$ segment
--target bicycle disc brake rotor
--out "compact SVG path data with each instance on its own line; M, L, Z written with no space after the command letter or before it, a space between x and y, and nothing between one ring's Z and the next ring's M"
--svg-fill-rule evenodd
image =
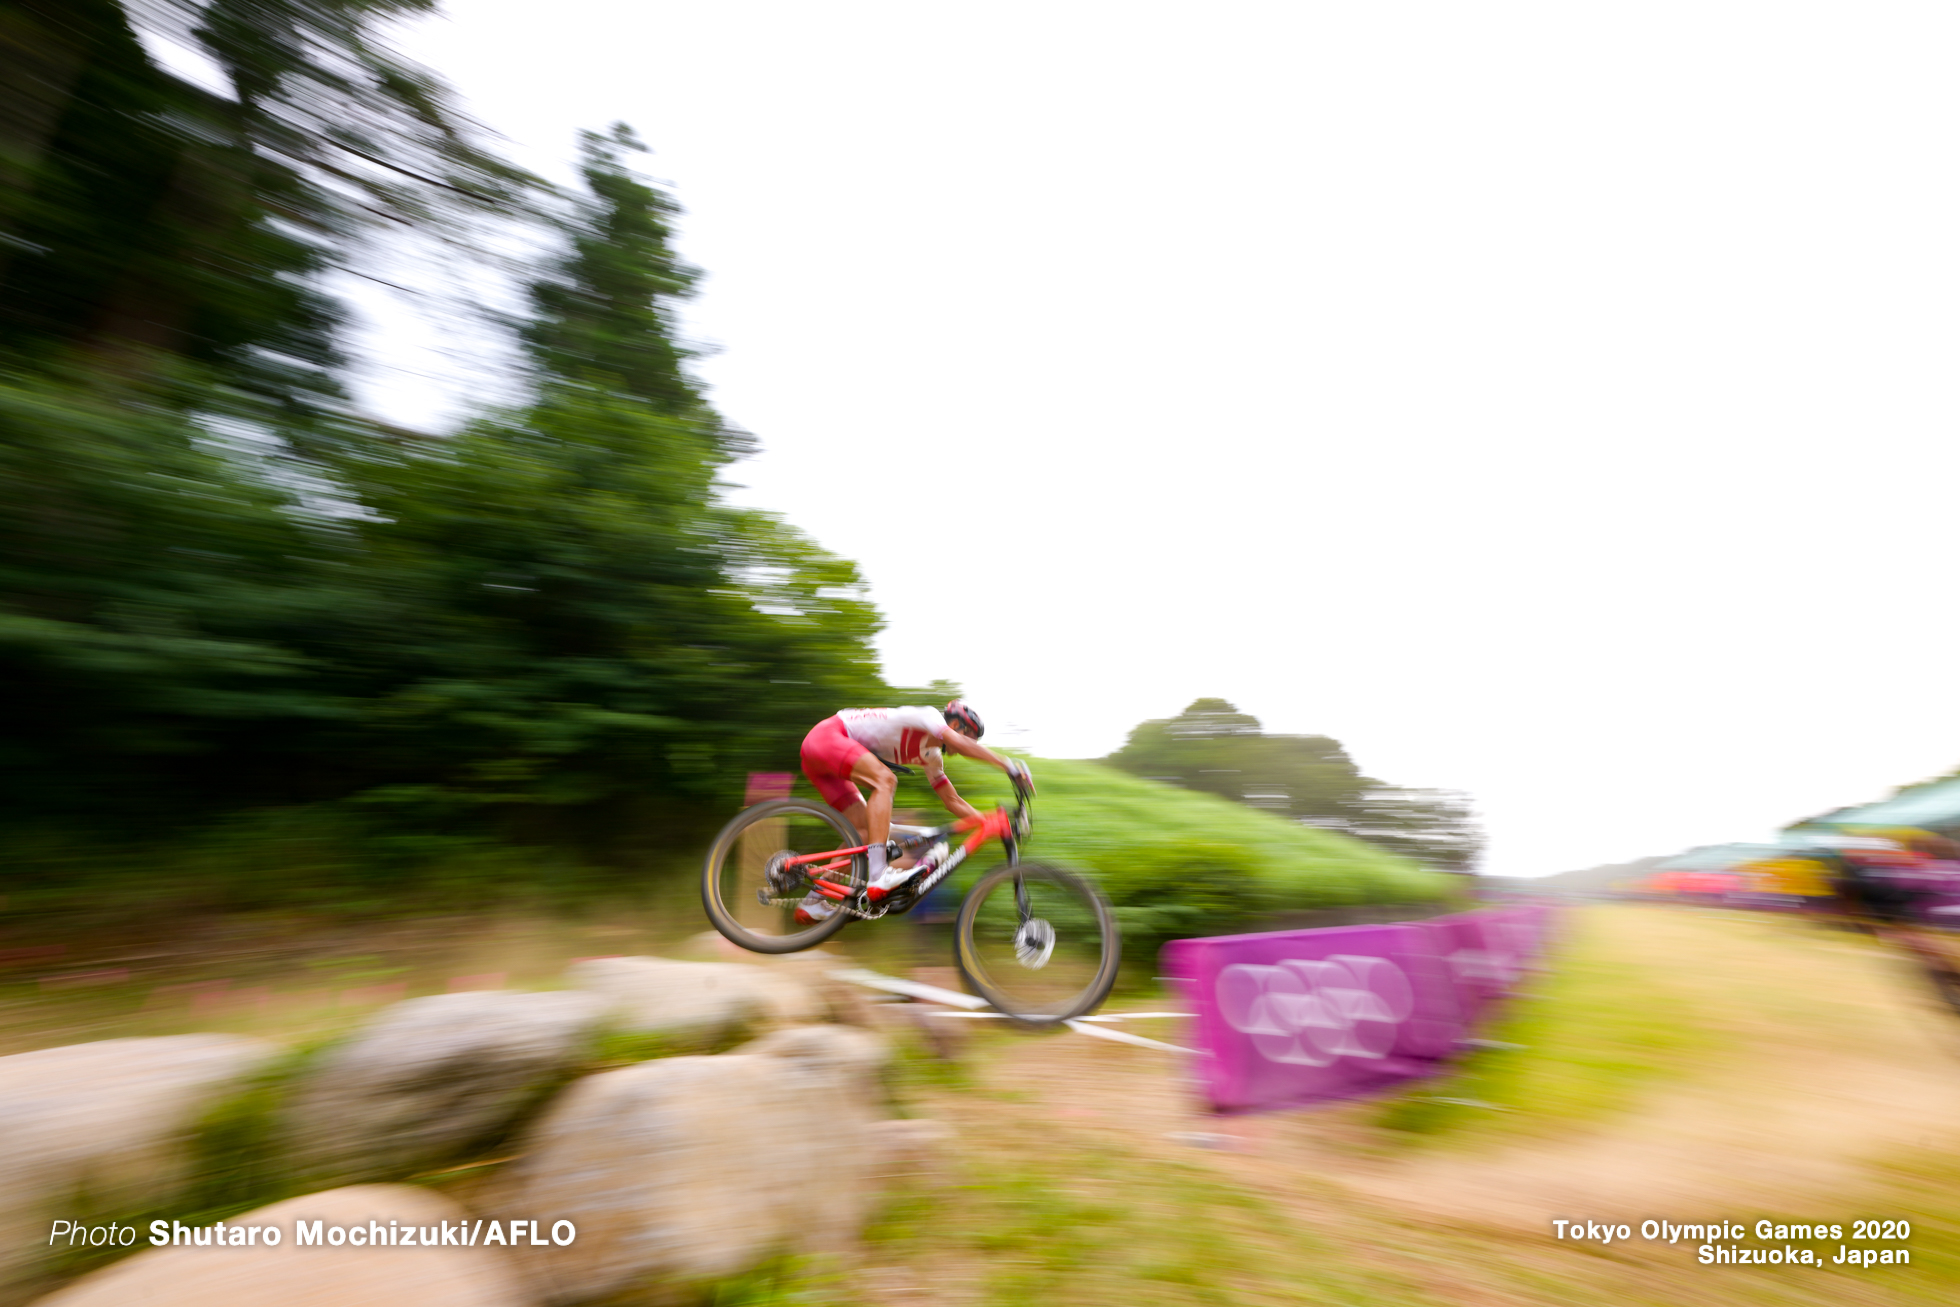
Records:
M1056 938L1053 926L1046 920L1038 917L1028 919L1019 926L1014 937L1014 948L1017 961L1024 967L1031 970L1038 970L1046 965L1055 947Z

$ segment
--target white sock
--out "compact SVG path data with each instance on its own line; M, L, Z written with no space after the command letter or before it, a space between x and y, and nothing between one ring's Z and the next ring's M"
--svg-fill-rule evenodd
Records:
M887 869L887 849L884 843L873 843L867 852L869 881L875 884Z

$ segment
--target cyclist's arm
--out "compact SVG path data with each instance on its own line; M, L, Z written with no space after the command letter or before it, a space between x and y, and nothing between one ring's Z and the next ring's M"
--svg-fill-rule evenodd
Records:
M926 751L923 756L923 762L930 785L945 807L959 818L978 817L977 811L958 794L946 773L941 752L935 749ZM955 732L947 731L948 740L954 737Z
M945 732L941 742L946 750L990 765L1012 777L1013 769L1009 762L978 743L949 727Z

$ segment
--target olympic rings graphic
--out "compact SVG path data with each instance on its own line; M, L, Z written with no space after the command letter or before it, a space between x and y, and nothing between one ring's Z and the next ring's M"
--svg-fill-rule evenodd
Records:
M1336 955L1323 960L1286 959L1276 965L1234 964L1220 972L1215 989L1219 1012L1233 1029L1250 1036L1255 1046L1269 1060L1288 1064L1324 1067L1344 1056L1380 1060L1394 1047L1397 1029L1414 1010L1413 992L1406 976L1394 963L1379 957Z
M1495 922L1486 941L1498 946L1484 949L1467 948L1457 950L1448 955L1447 961L1452 974L1458 981L1493 985L1500 988L1508 987L1516 982L1523 970L1523 959L1533 951L1532 931L1518 923Z

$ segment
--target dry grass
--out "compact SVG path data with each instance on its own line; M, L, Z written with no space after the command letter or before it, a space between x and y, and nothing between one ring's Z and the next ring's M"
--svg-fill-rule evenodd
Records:
M1575 1303L1879 1305L1960 1301L1960 1021L1933 1006L1904 962L1869 941L1780 919L1635 907L1587 909L1549 971L1496 1032L1528 1048L1478 1057L1454 1080L1411 1096L1478 1098L1507 1111L1364 1103L1224 1120L1199 1114L1174 1056L1063 1035L1031 1038L975 1022L966 1058L950 1069L908 1049L896 1089L905 1112L947 1122L950 1140L896 1183L886 1213L844 1272L783 1265L724 1287L721 1302L1005 1304L1395 1303L1560 1306ZM700 925L679 896L573 920L523 915L412 921L322 932L298 922L217 923L158 942L97 940L94 952L17 966L0 987L0 1052L89 1038L215 1028L317 1041L396 995L438 992L457 982L549 987L574 956L678 950ZM1849 1223L1867 1217L1911 1219L1911 1267L1701 1267L1687 1244L1577 1245L1552 1238L1553 1217L1617 1221L1730 1219ZM898 925L839 938L862 961L890 970L937 960L941 941ZM127 971L103 984L41 985L42 976ZM1173 1137L1217 1134L1229 1147L1202 1149Z
M1871 1304L1955 1301L1960 1289L1960 1021L1928 1004L1911 971L1863 941L1784 920L1617 906L1588 910L1555 969L1509 1017L1508 1033L1542 1041L1471 1073L1511 1111L1462 1110L1424 1134L1387 1128L1379 1103L1220 1121L1197 1113L1172 1056L1065 1037L1034 1040L990 1033L973 1055L971 1089L914 1088L912 1109L951 1122L955 1140L936 1167L911 1181L869 1246L864 1274L828 1292L872 1304L916 1301L1102 1303L1300 1302L1502 1304L1640 1303ZM1701 1266L1687 1243L1574 1244L1553 1238L1553 1217L1639 1222L1646 1218L1839 1223L1870 1217L1912 1219L1911 1267ZM1171 1137L1200 1132L1226 1136L1230 1148L1200 1150Z

